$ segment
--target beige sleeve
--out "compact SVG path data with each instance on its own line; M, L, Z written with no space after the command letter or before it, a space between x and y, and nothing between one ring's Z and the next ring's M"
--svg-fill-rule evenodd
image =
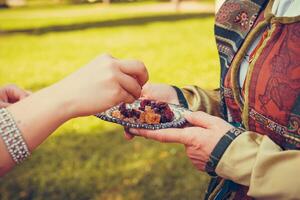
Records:
M287 200L292 199L300 199L300 179L298 175L300 171L300 150L288 150L284 151L267 136L260 135L254 132L250 132L248 131L237 137L226 150L223 155L217 166L216 171L217 174L222 177L243 185L249 186L249 190L248 195L257 199Z
M181 89L181 90L188 104L189 109L193 111L203 111L209 114L217 116L220 116L220 96L219 91L215 90L210 90L212 91L202 89L196 86L187 86Z

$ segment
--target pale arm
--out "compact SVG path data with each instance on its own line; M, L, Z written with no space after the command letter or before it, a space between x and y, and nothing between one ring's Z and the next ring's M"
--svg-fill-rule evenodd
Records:
M28 97L23 100L8 107L8 111L12 114L27 144L30 151L32 151L40 144L58 127L69 119L73 117L69 109L71 105L70 103L63 99L58 99L57 91L54 87L50 87L42 90ZM11 169L15 164L13 160L8 152L3 140L0 139L0 176L1 176Z
M55 129L68 120L76 117L92 115L105 110L122 102L131 103L140 96L142 86L148 81L148 73L143 63L133 60L118 60L108 55L104 55L97 58L85 66L57 83L49 87L35 93L15 103L10 105L7 109L14 119L28 147L31 152L49 136ZM15 164L4 142L5 139L0 137L0 176L4 174L12 168Z

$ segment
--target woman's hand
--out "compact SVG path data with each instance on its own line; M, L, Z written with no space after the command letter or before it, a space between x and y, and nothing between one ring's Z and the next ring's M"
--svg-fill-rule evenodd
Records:
M141 89L148 79L148 73L146 68L142 62L135 60L119 60L106 54L97 58L85 66L53 86L56 91L57 98L64 99L69 102L71 115L75 117L95 114L103 111L122 102L131 103L136 99L138 99L141 95Z
M93 61L54 85L48 87L36 92L23 100L13 104L7 108L13 117L28 147L29 151L32 151L48 137L52 132L65 122L72 118L80 116L95 114L115 105L121 102L131 102L140 97L142 86L148 81L148 73L143 63L135 60L118 60L108 55L104 55L97 58ZM15 165L4 143L0 141L0 176L8 171ZM15 102L26 95L15 92L17 95L10 96L4 100Z
M148 99L165 102L179 105L179 102L176 91L175 90L173 87L167 84L160 84L146 83L142 89L141 94L141 98L144 99ZM130 134L128 130L125 130L124 137L128 140L132 139L135 136L132 134Z
M186 114L186 118L191 125L193 125L192 127L188 127L181 129L163 129L154 131L150 130L140 129L130 129L130 132L133 134L158 141L166 143L170 142L173 143L180 143L185 145L187 155L191 160L195 167L199 170L204 171L207 162L213 150L222 136L226 134L233 126L228 123L222 119L217 117L212 116L203 112L199 111L200 112L188 113Z
M7 107L12 104L17 102L22 99L30 95L31 93L31 92L24 90L20 88L15 85L11 84L5 86L0 88L0 108L3 108Z

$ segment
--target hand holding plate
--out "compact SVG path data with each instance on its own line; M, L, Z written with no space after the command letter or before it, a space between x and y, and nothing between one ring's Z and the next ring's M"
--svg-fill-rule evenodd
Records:
M134 129L129 130L132 134L144 137L150 139L165 143L177 143L184 144L186 148L187 155L191 160L195 167L199 170L203 171L210 156L213 149L214 149L218 142L225 133L230 130L233 126L228 123L222 119L217 117L212 116L203 112L199 111L200 112L189 113L185 115L185 117L189 123L194 126L179 129L175 128L167 129L156 130Z

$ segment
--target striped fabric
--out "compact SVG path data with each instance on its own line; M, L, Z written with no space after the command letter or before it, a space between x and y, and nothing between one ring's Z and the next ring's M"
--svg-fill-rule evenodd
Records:
M216 15L215 30L215 36L219 55L221 67L220 91L221 93L221 113L223 114L222 118L227 119L227 111L224 99L224 80L230 66L236 54L240 48L249 32L254 24L259 14L265 7L269 0L227 0L222 6L219 10Z

